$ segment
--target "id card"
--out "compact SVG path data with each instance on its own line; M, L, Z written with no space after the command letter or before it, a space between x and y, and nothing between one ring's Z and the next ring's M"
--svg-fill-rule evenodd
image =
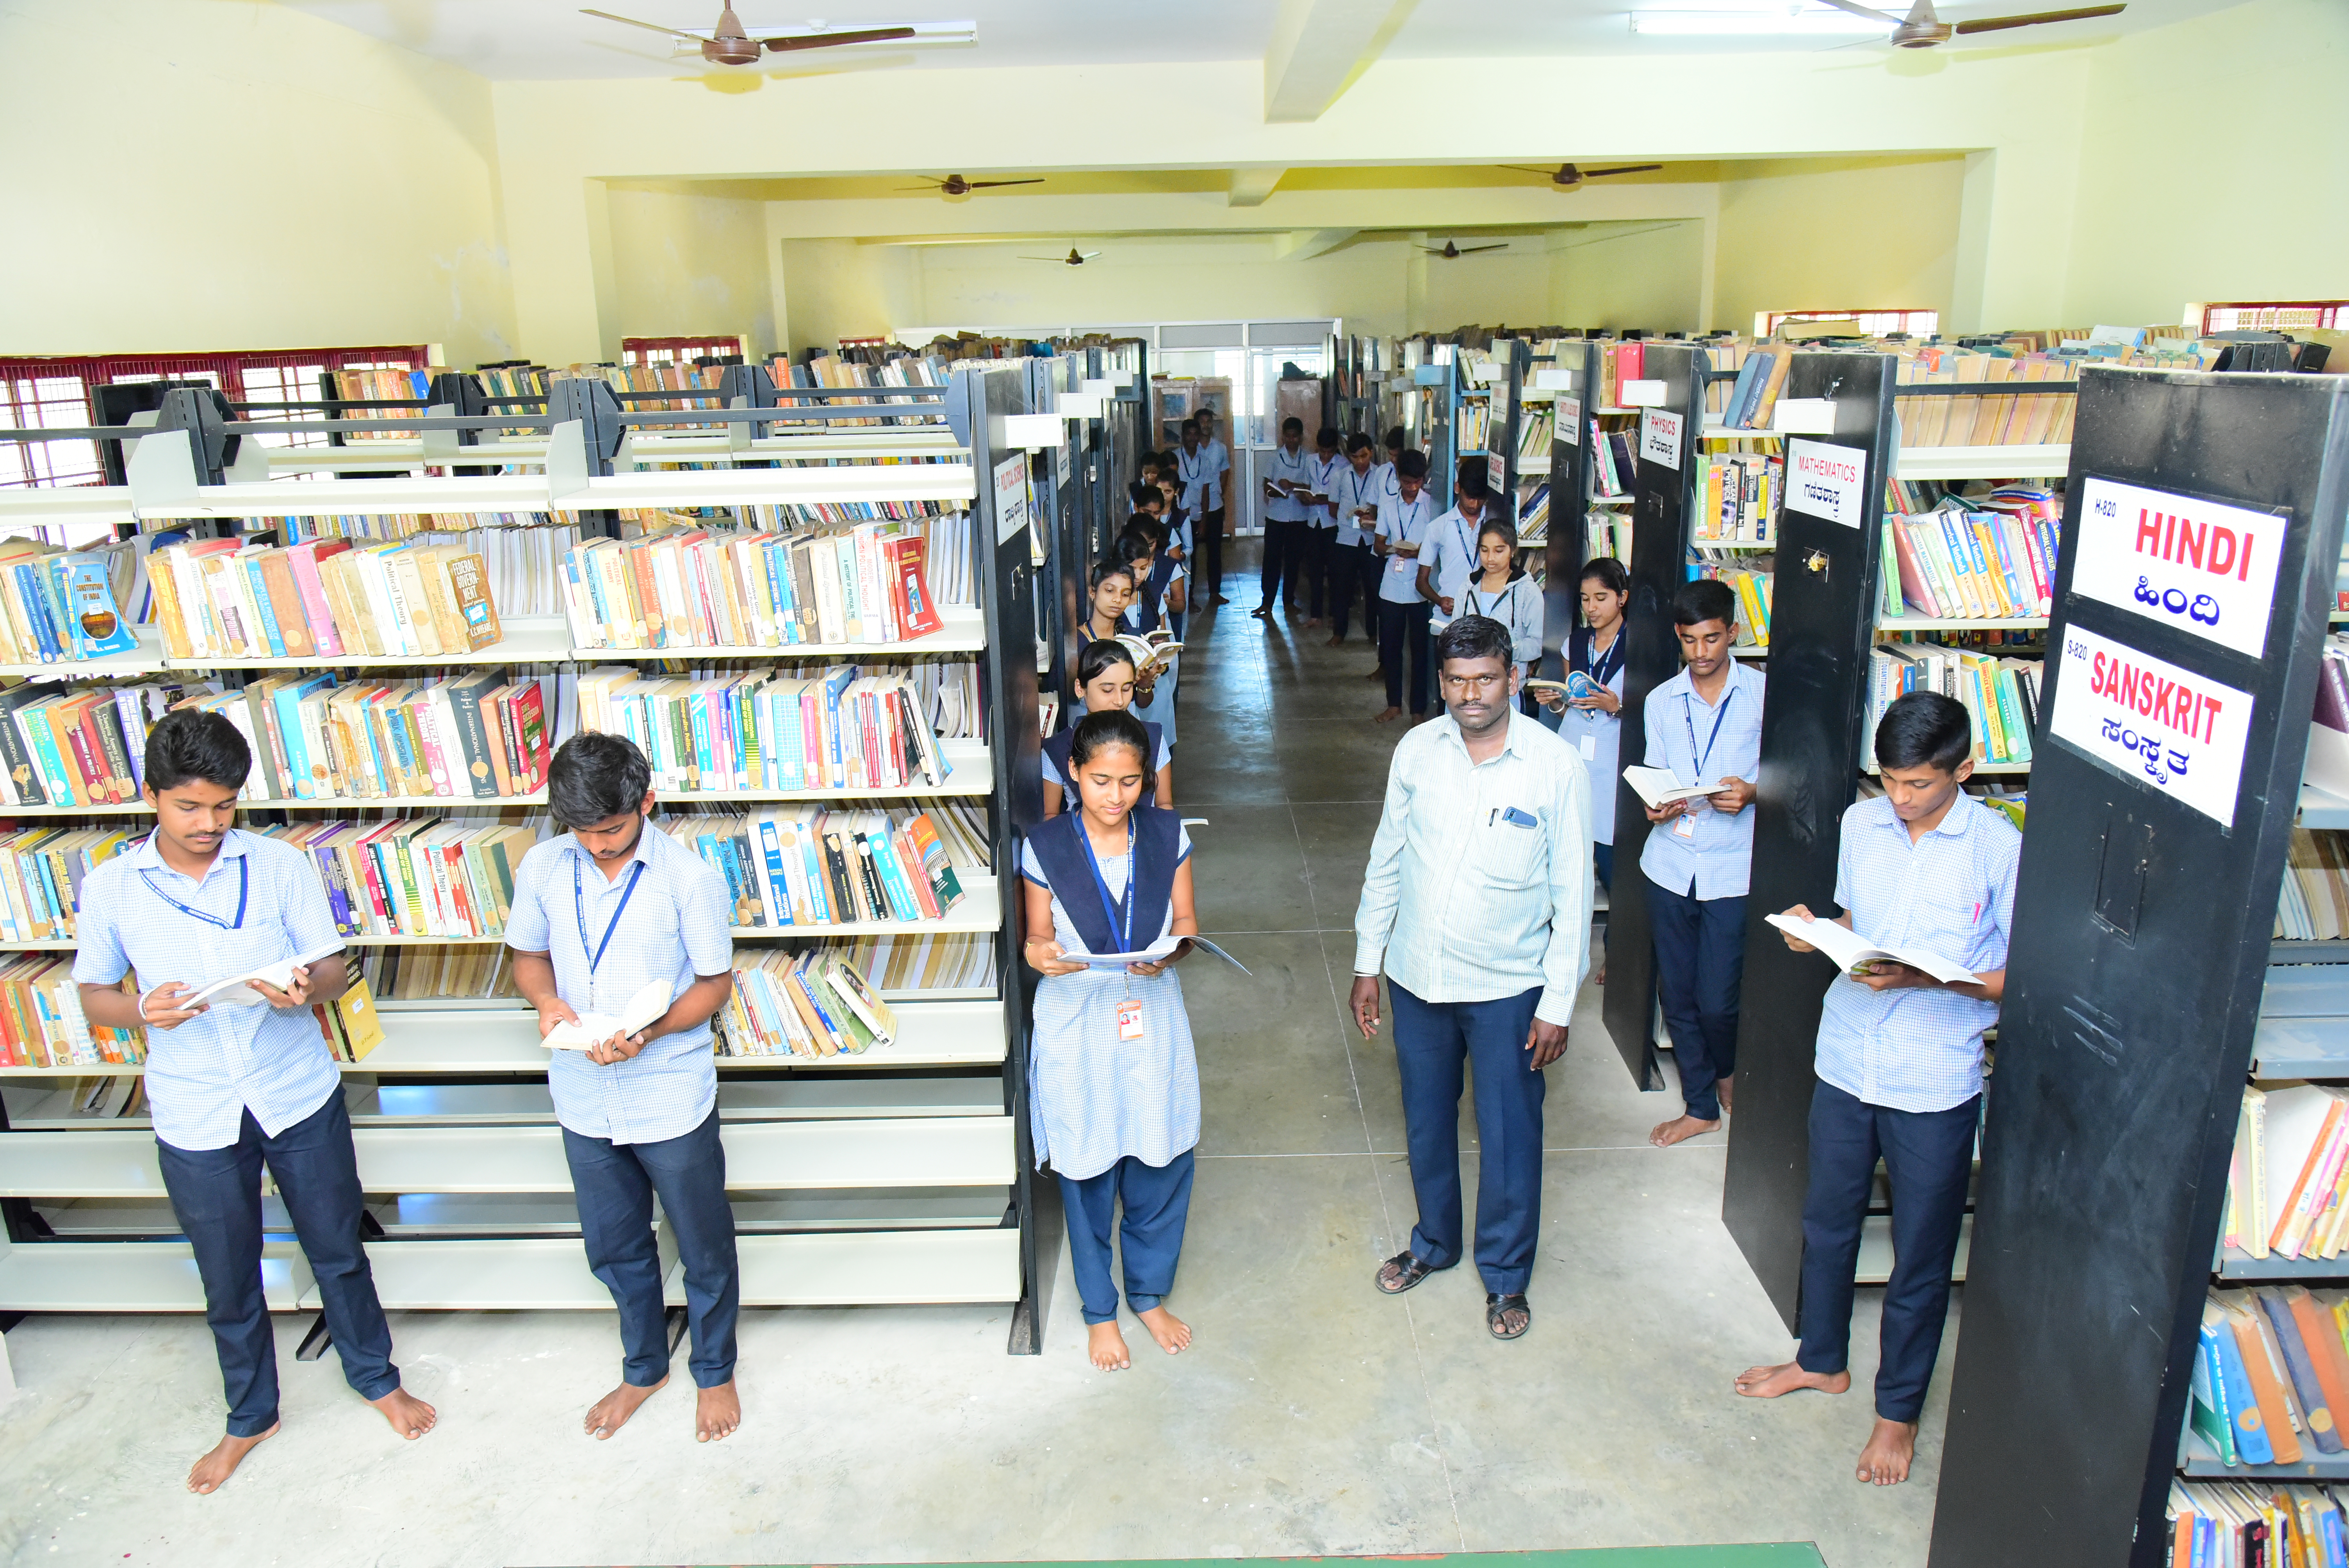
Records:
M1597 756L1597 746L1595 734L1586 733L1579 738L1579 748L1581 757L1586 760L1595 760Z
M1673 820L1672 832L1681 838L1692 840L1696 830L1696 818L1692 814L1684 813Z
M1118 1037L1126 1041L1144 1039L1146 1031L1142 1001L1138 997L1120 1000L1117 1005L1117 1017Z

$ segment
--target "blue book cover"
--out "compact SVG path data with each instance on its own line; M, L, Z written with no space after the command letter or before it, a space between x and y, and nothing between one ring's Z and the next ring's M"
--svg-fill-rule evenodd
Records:
M261 623L261 628L271 655L278 657L288 656L265 581L257 560L247 556L241 563Z
M771 819L762 819L758 821L760 852L766 867L766 881L773 897L769 913L771 920L777 924L791 923L790 884L781 850L780 840L774 821Z
M800 819L797 831L816 923L830 923L845 912L835 912L830 903L831 889L825 867L823 847L818 840L813 817Z
M691 760L700 789L710 789L719 787L713 759L709 694L705 690L694 689L688 691L686 697L688 729L693 749Z
M108 574L106 561L98 556L78 552L55 558L63 577L65 596L71 617L71 626L82 657L136 651L138 645L135 631L119 611Z
M2245 1463L2258 1465L2274 1463L2274 1454L2236 1339L2224 1316L2224 1309L2213 1302L2205 1313L2205 1333L2215 1338L2220 1357L2221 1377L2220 1388L2232 1419L2236 1449Z
M301 701L322 690L331 690L336 684L334 676L322 672L278 688L272 696L296 798L314 799L321 791L313 769L321 760L310 757L299 710Z
M923 917L922 910L896 855L894 839L886 830L866 835L874 866L894 910L901 920L916 921Z
M2310 1355L2287 1303L2272 1291L2254 1291L2253 1296L2265 1318L2282 1354L2292 1390L2301 1408L2309 1437L2319 1452L2332 1454L2343 1451L2342 1439Z
M17 563L13 569L20 602L24 606L27 625L36 644L39 655L43 662L55 662L64 657L64 650L49 609L49 597L43 585L46 574L30 563Z
M2229 1467L2240 1463L2234 1439L2234 1425L2226 1405L2221 1362L2215 1338L2220 1330L2207 1322L2199 1326L2199 1340L2190 1379L2189 1422Z
M770 587L770 596L775 610L779 643L794 644L802 641L792 580L788 562L787 546L779 541L763 547L760 552Z
M74 773L67 768L64 756L56 744L55 733L46 712L49 699L43 699L22 711L21 731L30 739L36 763L42 773L50 804L61 806L88 806L93 802L78 795L73 788Z
M824 729L829 738L825 754L821 759L826 770L826 781L845 779L844 764L847 749L855 743L844 740L843 729L842 695L861 673L857 665L843 665L828 668L822 678L822 694L827 720ZM823 787L823 781L810 787Z

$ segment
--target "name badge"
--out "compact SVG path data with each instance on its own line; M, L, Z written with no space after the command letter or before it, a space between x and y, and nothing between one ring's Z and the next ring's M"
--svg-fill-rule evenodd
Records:
M1597 756L1596 738L1594 734L1586 733L1579 738L1579 748L1582 758L1587 760L1595 760Z
M1672 830L1674 834L1683 839L1693 840L1696 829L1696 820L1693 815L1684 813L1673 820Z
M1116 1010L1118 1036L1121 1040L1140 1040L1145 1037L1146 1029L1142 1000L1133 998L1119 1000Z

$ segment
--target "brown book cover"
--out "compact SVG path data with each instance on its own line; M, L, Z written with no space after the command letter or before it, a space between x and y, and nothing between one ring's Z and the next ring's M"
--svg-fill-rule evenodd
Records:
M167 558L177 547L168 547L149 554L148 573L154 598L156 620L160 628L168 656L184 659L195 656L178 595L178 580ZM5 624L5 617L0 617L0 624Z
M2280 1357L2254 1312L2237 1302L2228 1302L2229 1325L2235 1336L2274 1454L2275 1463L2298 1464L2303 1457L2279 1376Z
M446 564L466 645L476 652L502 642L502 633L491 591L486 562L479 553L464 552L450 559Z
M418 551L411 549L388 552L380 558L397 586L395 600L405 618L404 631L414 639L425 655L431 656L450 651L442 645Z
M383 645L366 600L363 585L356 580L357 568L353 554L347 552L318 559L317 565L329 605L347 651L378 657L383 655Z
M308 658L316 653L316 643L310 631L297 582L294 578L290 560L282 549L270 549L254 556L287 656Z
M463 552L453 546L435 546L417 553L438 637L443 653L454 654L469 651L472 645L460 607L449 568L451 558Z
M652 541L641 539L628 543L625 548L627 586L638 627L640 646L657 647L667 646L666 626L651 557Z

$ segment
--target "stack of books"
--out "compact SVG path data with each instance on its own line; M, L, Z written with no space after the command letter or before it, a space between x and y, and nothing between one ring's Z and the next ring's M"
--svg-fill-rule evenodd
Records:
M482 558L488 573L492 601L504 615L534 617L560 614L564 608L557 588L563 554L579 542L577 523L543 514L388 514L253 519L288 543L327 539L347 539L354 542L412 541L419 544L450 546ZM160 544L186 542L185 536L169 531L146 537Z
M432 376L429 371L386 367L340 369L326 374L332 387L328 397L350 401L413 400L420 405L429 403ZM422 406L412 407L370 407L351 409L336 417L360 419L420 418L425 411ZM402 438L398 431L347 431L345 439L353 442Z
M1483 397L1464 397L1458 406L1455 436L1455 452L1462 456L1482 454L1487 449L1491 420L1490 402Z
M1996 393L1992 388L2007 383L2076 382L2079 359L2044 353L1931 345L1901 346L1898 374L1899 383L1913 385L1982 386L1983 394L1917 396L1898 399L1902 445L1909 448L2068 443L2077 403L2076 395Z
M881 989L893 992L992 989L997 982L993 936L981 934L942 934L900 936L863 936L840 944L839 950Z
M378 998L407 1000L464 999L520 996L512 973L511 950L501 943L357 948L347 951L347 963L356 962L356 970Z
M2339 1292L2313 1294L2296 1284L2244 1291L2212 1290L2205 1303L2189 1395L2189 1425L2227 1465L2294 1465L2343 1452L2343 1441L2331 1413L2335 1405L2349 1406L2349 1346L2344 1346L2344 1310ZM2296 1556L2283 1560L2296 1564L2312 1560Z
M657 817L656 823L726 877L737 928L773 928L868 923L913 923L941 918L966 896L938 820L951 811L891 810L830 811L821 807L782 807L741 813L699 809Z
M84 1014L79 990L72 976L73 955L18 954L0 963L0 1068L53 1068L140 1064L146 1058L144 1030L90 1026ZM133 991L137 983L127 977L120 989Z
M905 641L930 634L942 625L926 582L925 532L870 521L834 532L789 534L686 529L626 541L595 539L564 553L562 564L564 603L575 646L611 649L752 648Z
M834 950L814 949L795 954L771 949L735 967L733 991L715 1019L721 1055L739 1057L787 1056L816 1057L862 1054L875 1044L886 1049L895 1037L897 1023L894 1011L861 972Z
M1555 412L1547 403L1528 405L1522 418L1517 454L1520 461L1534 459L1545 462L1548 459L1553 441Z
M2056 519L2034 507L1971 510L1953 499L1923 514L1889 516L1882 524L1886 570L1897 575L1904 610L1936 618L1982 619L2044 617L2051 613L2059 540Z
M938 748L931 702L905 666L848 665L802 677L774 667L737 670L699 679L666 677L627 666L604 666L583 671L577 683L583 728L626 736L643 750L654 767L656 788L667 791L866 789L942 785L951 769Z
M377 678L363 675L340 682L330 674L264 677L236 690L194 697L182 705L222 713L244 734L256 762L243 794L254 799L492 799L531 794L543 788L554 744L548 713L556 678L549 674L512 678L502 669Z
M1778 455L1755 452L1706 454L1699 471L1692 537L1700 541L1761 542L1773 541L1783 496L1784 465Z
M17 828L0 823L0 940L11 944L72 940L76 937L80 889L89 872L141 841L147 830L100 827L69 828L48 827Z
M286 548L222 538L170 545L152 553L149 565L166 651L173 658L223 663L274 658L418 658L476 653L502 636L486 564L480 554L450 545L398 542L359 545L340 538L309 541Z
M264 828L259 831L301 849L321 875L338 934L347 937L388 936L479 939L502 936L510 913L516 872L527 851L547 834L550 824L542 811L520 821L488 817L408 817L367 820L306 820Z
M1732 429L1767 429L1773 421L1775 403L1781 396L1791 367L1794 351L1790 345L1775 344L1757 346L1740 354L1735 376L1720 410L1722 424Z
M385 1037L373 994L365 977L354 975L343 994L333 1002L313 1005L310 1010L330 1055L338 1062L354 1063L364 1059Z
M1590 511L1586 517L1586 560L1610 557L1628 565L1630 559L1633 525L1630 512L1602 509Z
M2261 1480L2215 1481L2173 1481L2166 1511L2170 1529L2168 1563L2184 1568L2349 1568L2341 1506L2332 1488Z
M2223 1244L2260 1260L2270 1257L2335 1259L2342 1254L2349 1214L2349 1089L2305 1083L2271 1083L2245 1088L2228 1183Z
M1611 499L1629 496L1637 471L1634 462L1634 434L1627 431L1605 431L1594 418L1589 421L1591 494L1595 499Z
M1997 657L1923 643L1896 642L1878 645L1871 652L1866 734L1871 736L1888 707L1899 696L1917 690L1939 691L1962 703L1971 719L1974 740L1973 759L1978 763L2029 763L2039 707L2042 661Z
M2295 826L2292 832L2285 875L2281 885L2278 916L2272 934L2278 940L2332 941L2349 936L2349 834Z
M138 642L131 620L122 613L121 604L143 601L144 586L137 583L138 556L127 544L106 551L69 551L35 540L0 539L0 662L24 665L72 662L136 650ZM130 569L130 598L121 596L126 566Z
M1549 513L1550 486L1546 480L1535 487L1520 508L1516 525L1520 545L1546 544Z
M97 809L136 802L143 784L143 754L149 727L170 707L213 691L211 683L150 682L135 686L106 686L33 681L0 685L0 805Z

